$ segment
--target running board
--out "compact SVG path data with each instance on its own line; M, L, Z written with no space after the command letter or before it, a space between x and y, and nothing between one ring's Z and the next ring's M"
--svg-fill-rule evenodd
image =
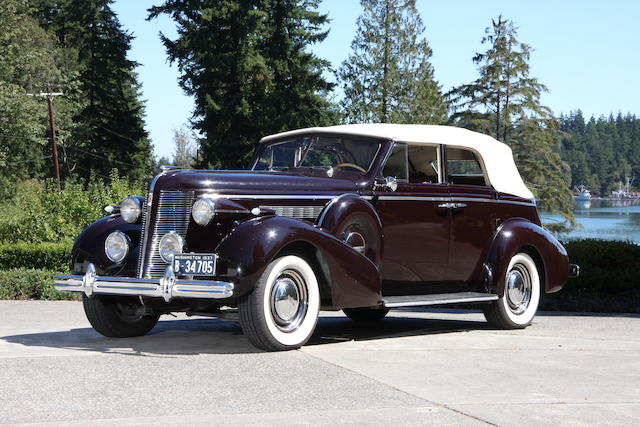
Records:
M498 299L497 295L493 294L470 292L464 292L460 293L437 294L425 295L391 296L383 297L382 303L384 307L388 308L435 305L461 303L480 302L493 301Z

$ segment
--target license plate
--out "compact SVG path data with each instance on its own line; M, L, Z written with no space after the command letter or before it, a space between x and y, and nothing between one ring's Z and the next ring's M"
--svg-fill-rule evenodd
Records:
M217 255L213 254L176 254L174 257L173 266L174 273L178 275L207 276L215 276Z

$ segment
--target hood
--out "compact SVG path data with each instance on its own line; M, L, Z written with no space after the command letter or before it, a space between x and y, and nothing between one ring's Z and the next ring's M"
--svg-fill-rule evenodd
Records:
M172 170L159 175L156 179L154 190L192 190L196 192L214 192L218 194L254 195L271 194L294 195L330 195L346 192L357 192L356 180L337 177L328 177L325 173L303 174L291 172L257 171L218 171L196 170Z

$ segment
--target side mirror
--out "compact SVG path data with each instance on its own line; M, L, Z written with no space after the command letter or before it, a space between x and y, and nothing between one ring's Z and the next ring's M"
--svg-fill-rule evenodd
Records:
M375 188L380 188L381 186L384 190L393 192L396 191L397 187L397 181L396 177L388 176L384 178L384 183L377 183L377 181L374 185Z

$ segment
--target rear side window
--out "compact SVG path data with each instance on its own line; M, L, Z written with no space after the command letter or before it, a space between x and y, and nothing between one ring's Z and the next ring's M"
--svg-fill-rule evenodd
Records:
M446 147L447 181L451 184L483 186L487 186L487 181L479 159L473 151L458 148Z

